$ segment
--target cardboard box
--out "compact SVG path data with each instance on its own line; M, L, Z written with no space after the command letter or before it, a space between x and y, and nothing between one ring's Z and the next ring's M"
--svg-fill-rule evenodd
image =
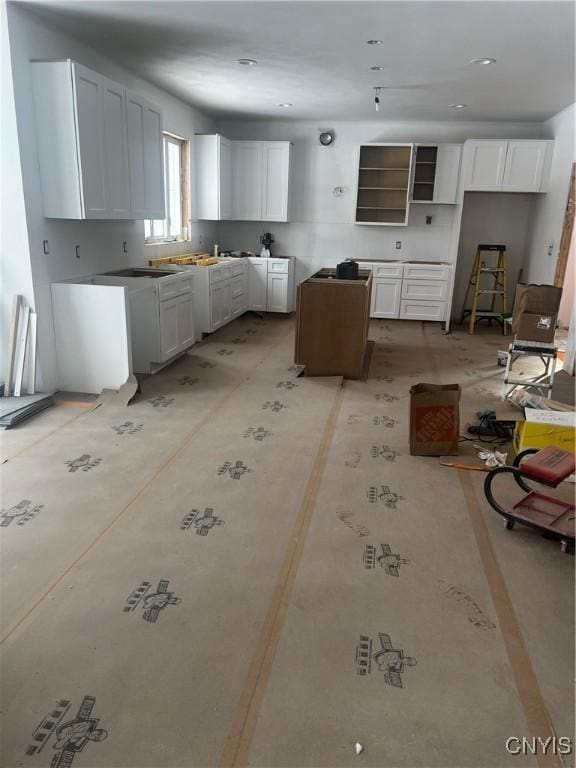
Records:
M513 318L512 329L518 340L541 342L544 343L554 343L557 315L555 314L536 314L523 312Z
M512 324L512 331L520 340L537 341L545 343L553 343L558 310L563 289L550 285L523 284L519 283L516 287Z
M527 448L541 448L552 446L574 452L576 448L576 412L548 411L533 409L526 409L524 421L517 424L514 432L513 443L514 450L517 454Z
M459 442L459 404L461 391L459 384L439 385L422 383L411 387L410 392L410 455L435 456L454 455L458 454Z
M525 312L535 314L557 314L560 304L562 292L561 288L552 285L544 284L528 284L518 283L516 287L514 306L514 315Z

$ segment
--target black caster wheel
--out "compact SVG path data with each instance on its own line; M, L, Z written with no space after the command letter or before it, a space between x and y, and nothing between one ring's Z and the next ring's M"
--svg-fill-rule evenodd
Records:
M515 525L515 521L509 518L505 518L504 524L506 529L508 530L512 530L513 529Z

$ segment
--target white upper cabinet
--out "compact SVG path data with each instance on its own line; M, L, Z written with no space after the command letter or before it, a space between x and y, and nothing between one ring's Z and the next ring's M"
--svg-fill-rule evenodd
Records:
M130 190L132 219L163 219L165 215L163 131L162 113L158 108L139 95L127 90L126 99Z
M80 219L164 218L162 134L162 119L159 109L130 94L130 103L125 87L110 80L71 60L52 62L32 62L32 74L36 129L44 212L47 218Z
M465 142L464 189L474 191L535 192L546 192L554 141L541 140L518 140L504 141L490 140L482 141L473 140Z
M543 179L544 171L548 163L548 155L551 155L553 141L508 141L508 147L503 182L503 191L534 192L544 191L543 186Z
M489 191L502 191L502 186L504 174L508 141L472 141L466 142L466 160L464 189L468 190Z
M102 95L103 86L102 77L75 63L72 67L73 85L73 103L74 113L61 113L62 124L66 119L65 131L71 135L67 151L78 155L80 179L72 181L78 184L79 202L84 214L75 218L101 218L107 215L106 175L104 155L104 133ZM58 207L59 198L58 187L67 181L59 175L54 168L50 178L46 178L50 206ZM37 119L37 125L48 138L59 128L56 122L57 115L54 113L47 126L45 113L43 118ZM75 119L76 130L69 122ZM62 75L69 76L66 70ZM41 65L33 65L35 69ZM47 151L52 151L48 145ZM51 106L45 105L49 110ZM42 184L44 191L44 178Z
M195 138L195 168L194 173L196 181L196 217L201 220L223 220L230 219L232 214L231 198L232 194L232 182L231 173L232 169L231 144L227 139L217 134L209 135L203 135L197 134Z
M103 152L105 187L107 198L107 212L110 218L130 218L131 214L130 203L130 180L128 166L128 149L126 115L126 91L124 87L102 77L102 114L104 154Z
M275 221L289 221L288 203L289 198L290 165L291 147L290 142L244 141L232 141L232 218L238 220Z
M262 198L262 210L261 219L265 221L288 221L289 193L290 167L290 155L291 145L287 142L263 142L263 157L262 180L263 187Z
M411 202L415 203L453 204L457 202L457 192L462 148L462 144L418 144L416 148L412 189Z
M232 141L232 218L242 220L260 220L262 212L262 185L263 163L263 151L262 142L240 141Z

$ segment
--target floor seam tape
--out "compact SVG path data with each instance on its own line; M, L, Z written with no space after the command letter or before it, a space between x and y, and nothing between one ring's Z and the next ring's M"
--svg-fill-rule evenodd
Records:
M287 612L292 591L315 507L344 394L344 382L340 380L306 487L303 499L289 542L270 602L259 638L225 743L220 762L221 768L228 768L248 765L249 754L262 702Z
M495 610L518 695L528 728L532 736L544 739L551 737L555 738L556 734L539 686L538 682L506 584L505 578L500 567L477 497L470 475L467 470L457 470L470 521L493 605ZM544 754L539 751L536 757L539 768L564 768L565 764L560 755L550 753ZM423 325L423 334L433 379L439 384L441 379L433 352L428 339L425 325Z

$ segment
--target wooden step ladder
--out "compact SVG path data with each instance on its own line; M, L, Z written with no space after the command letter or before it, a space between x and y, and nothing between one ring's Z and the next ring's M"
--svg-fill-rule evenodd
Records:
M501 324L503 333L506 334L507 301L507 254L505 245L495 244L479 244L477 250L470 278L464 299L460 322L463 323L466 317L469 316L469 333L474 335L475 325L481 320L487 319L491 323L493 319ZM491 295L491 301L490 310L478 310L479 297L483 295ZM498 253L498 258L496 264L490 264L483 260L482 256L484 252L491 253ZM489 275L493 280L491 285L482 282L482 275ZM466 307L471 290L473 295L471 310ZM496 311L496 299L500 299L500 312Z

